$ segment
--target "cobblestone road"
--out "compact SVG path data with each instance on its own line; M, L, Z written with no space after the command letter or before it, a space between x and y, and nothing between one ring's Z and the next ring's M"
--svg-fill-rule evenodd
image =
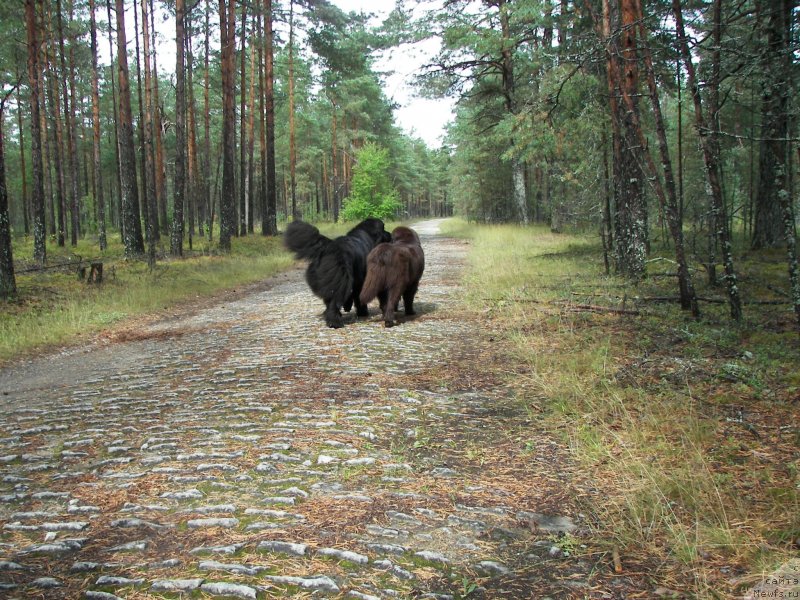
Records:
M485 391L451 390L432 384L410 389L394 382L449 369L452 353L469 354L477 337L457 315L455 297L465 250L464 243L439 237L436 221L418 224L428 264L418 294L418 316L386 330L374 305L369 320L347 319L343 330L327 329L321 317L322 305L307 289L299 269L279 278L269 289L142 327L132 338L53 355L0 372L0 598L161 598L181 595L242 598L311 597L373 598L544 597L514 582L515 567L503 558L503 548L522 544L530 560L562 551L541 536L577 527L570 518L535 515L536 507L505 504L503 489L486 489L475 472L467 473L435 454L408 462L409 449L425 447L425 428L456 420L464 431L485 427L492 400Z

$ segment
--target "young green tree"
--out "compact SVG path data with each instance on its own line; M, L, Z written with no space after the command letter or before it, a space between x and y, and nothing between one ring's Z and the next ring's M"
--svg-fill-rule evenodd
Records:
M398 191L389 176L390 164L388 150L372 143L367 143L357 153L349 198L345 199L342 214L344 220L359 220L371 217L386 219L393 218L401 207Z

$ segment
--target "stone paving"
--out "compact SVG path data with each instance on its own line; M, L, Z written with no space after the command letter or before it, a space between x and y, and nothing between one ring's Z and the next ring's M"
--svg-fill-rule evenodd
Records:
M483 390L454 392L434 385L413 390L393 385L394 380L449 367L452 352L469 353L476 337L456 315L455 297L465 244L438 236L436 221L418 225L428 262L418 297L418 316L386 330L374 305L369 319L347 318L343 330L328 329L321 318L322 303L310 294L299 269L280 278L267 290L142 327L130 341L101 344L46 357L0 372L0 598L255 598L324 596L363 599L385 598L544 597L514 586L514 566L503 560L503 547L522 542L529 560L556 556L562 549L541 535L575 531L579 517L549 517L535 513L536 507L504 505L502 489L467 504L448 497L447 489L476 477L435 456L408 463L402 450L420 444L421 426L445 418L458 421L466 432L483 426L493 398ZM464 489L485 492L479 480Z

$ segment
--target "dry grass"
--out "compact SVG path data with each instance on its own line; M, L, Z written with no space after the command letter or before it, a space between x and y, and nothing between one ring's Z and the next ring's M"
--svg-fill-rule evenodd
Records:
M706 305L702 322L689 321L674 305L637 302L636 297L674 295L674 278L653 278L636 289L615 278L603 276L598 245L583 237L509 227L477 228L456 225L456 233L474 238L468 279L470 308L485 315L510 346L507 361L508 381L528 411L544 411L546 427L568 442L574 456L599 489L585 507L597 514L597 535L620 548L624 567L629 570L648 556L654 585L703 598L739 596L797 552L800 536L800 432L800 344L786 306L749 307L745 325L736 327L726 319L724 306ZM778 267L742 262L744 297L773 300L769 290L782 282ZM578 303L638 311L638 315L575 310ZM701 296L721 295L699 282Z

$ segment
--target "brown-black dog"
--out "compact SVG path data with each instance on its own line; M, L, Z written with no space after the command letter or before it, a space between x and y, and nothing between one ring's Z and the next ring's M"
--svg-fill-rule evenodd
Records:
M406 315L414 315L413 302L425 264L424 255L418 235L415 231L407 227L399 226L392 231L392 243L380 243L367 256L367 274L360 296L361 303L366 305L377 296L382 310L386 327L394 326L394 313L402 296Z
M349 312L355 302L357 316L368 316L367 306L359 302L359 298L366 273L366 262L368 254L376 245L391 239L389 233L384 230L384 223L379 219L371 218L363 221L346 234L332 240L322 235L316 227L299 220L290 223L284 236L284 245L299 258L310 261L306 271L306 281L313 292L322 299L326 306L324 316L327 325L332 328L339 328L343 326L341 309Z

